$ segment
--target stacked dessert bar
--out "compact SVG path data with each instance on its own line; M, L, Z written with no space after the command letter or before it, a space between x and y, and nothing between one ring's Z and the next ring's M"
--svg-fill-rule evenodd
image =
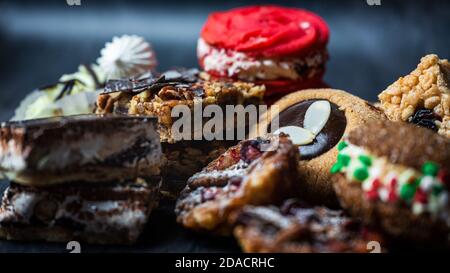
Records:
M67 242L71 240L78 240L90 243L111 244L131 244L137 240L145 225L150 213L158 205L158 197L161 180L161 150L156 119L146 117L81 115L77 116L2 123L0 134L0 170L11 182L4 194L0 209L0 237L15 240L39 240Z

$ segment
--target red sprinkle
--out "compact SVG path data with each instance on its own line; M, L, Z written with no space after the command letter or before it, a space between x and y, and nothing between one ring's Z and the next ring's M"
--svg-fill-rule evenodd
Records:
M377 177L372 183L372 190L377 190L382 186L380 181Z
M370 190L366 192L367 197L370 201L374 201L378 200L379 194L378 196L378 191L373 189Z
M392 178L389 184L390 184L390 187L391 189L395 189L397 185L397 183L398 183L396 178Z
M390 202L394 202L398 200L398 196L395 190L390 190L388 196L389 203Z
M414 199L415 201L419 203L426 204L428 201L428 197L427 195L422 189L418 188L415 194Z

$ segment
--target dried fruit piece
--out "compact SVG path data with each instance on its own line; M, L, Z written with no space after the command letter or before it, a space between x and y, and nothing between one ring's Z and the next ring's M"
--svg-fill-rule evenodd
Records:
M247 141L242 144L241 153L241 159L248 164L260 157L263 154L260 150L260 145L259 141L255 140L251 140Z
M413 116L408 119L408 122L419 125L420 126L431 129L431 130L435 131L439 130L436 124L436 120L440 120L440 117L435 114L432 110L426 109L419 109Z

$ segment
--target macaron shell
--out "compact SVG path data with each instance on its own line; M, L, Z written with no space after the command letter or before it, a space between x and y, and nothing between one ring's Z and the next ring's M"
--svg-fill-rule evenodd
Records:
M275 6L251 6L223 12L212 13L208 18L201 32L201 37L208 43L213 46L230 50L243 52L249 55L265 57L270 57L296 55L306 54L312 49L319 47L325 47L329 38L329 30L327 25L323 19L311 12L300 9Z

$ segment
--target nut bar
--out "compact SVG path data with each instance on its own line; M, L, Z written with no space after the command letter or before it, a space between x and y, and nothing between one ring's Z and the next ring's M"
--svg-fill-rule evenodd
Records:
M208 80L200 77L198 72L194 68L189 70L173 71L164 72L158 79L152 76L146 78L109 81L106 85L104 93L98 97L96 112L101 114L106 113L126 113L136 115L148 115L158 117L158 124L161 140L163 142L168 142L172 143L176 141L176 137L171 133L171 127L175 120L171 115L172 109L178 105L186 105L192 110L194 106L194 102L201 102L203 108L208 105L216 104L220 106L233 105L261 104L264 93L264 87L249 83Z
M419 125L436 131L442 135L450 138L450 63L445 59L440 59L437 55L431 54L422 58L416 69L406 76L402 77L392 84L379 95L382 108L389 119L395 121L405 121Z
M297 166L299 157L298 147L294 146L286 135L280 134L279 136L271 135L251 140L245 140L230 148L226 152L206 166L202 171L197 173L188 180L186 188L182 192L177 202L175 212L177 216L177 222L190 229L202 231L210 231L220 234L226 234L230 232L229 215L248 204L257 205L275 203L290 195L298 178Z
M73 240L77 240L89 243L104 244L132 244L137 240L142 231L153 208L157 207L160 182L159 176L144 179L140 178L122 183L111 183L99 185L94 185L86 183L77 183L39 188L11 183L4 195L0 209L0 238L11 240L23 240L28 241L33 240L59 242L67 242Z
M82 115L77 116L63 117L2 123L0 137L0 169L10 180L24 185L37 186L43 186L74 181L103 182L112 181L122 181L128 179L134 179L140 176L147 176L160 175L161 159L161 147L156 127L156 119L141 117Z

